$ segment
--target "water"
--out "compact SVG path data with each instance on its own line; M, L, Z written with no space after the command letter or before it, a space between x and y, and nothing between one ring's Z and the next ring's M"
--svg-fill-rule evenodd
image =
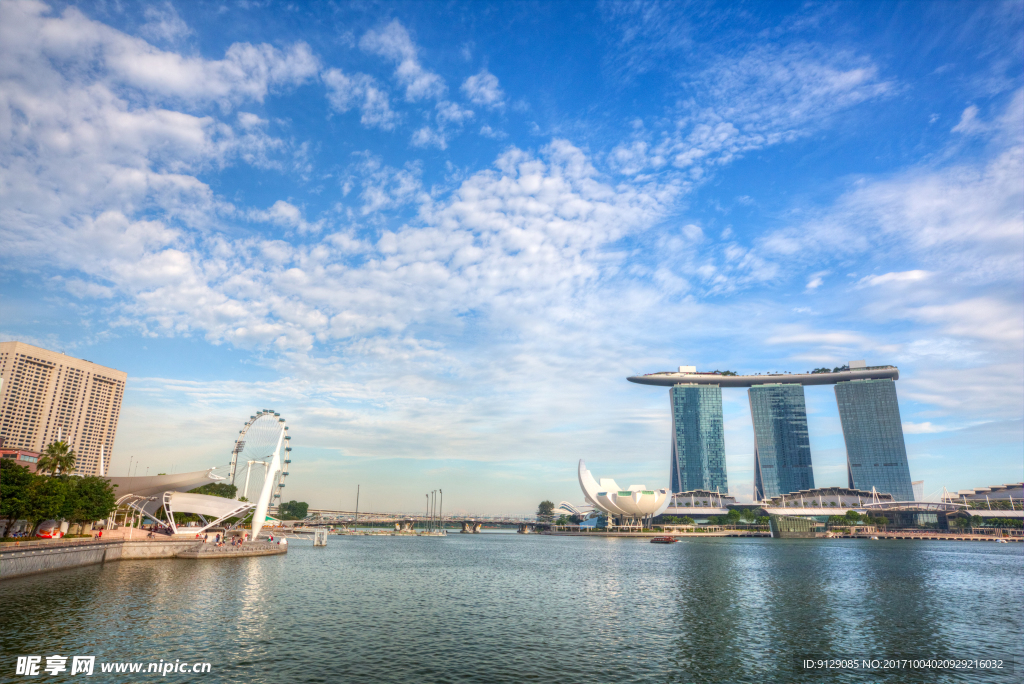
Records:
M330 537L326 549L296 541L285 556L211 561L126 561L0 582L0 681L31 681L14 675L16 655L96 655L98 661L210 661L213 673L191 679L208 682L479 682L484 683L661 682L1018 682L1023 680L1021 635L1024 631L1024 544L842 540L697 539L666 546L633 539L561 538L507 534L452 535L447 538ZM796 665L798 656L934 657L1017 659L1015 672L903 673L804 672ZM129 677L96 673L91 681L154 681L155 675ZM168 674L163 681L187 681L190 676Z

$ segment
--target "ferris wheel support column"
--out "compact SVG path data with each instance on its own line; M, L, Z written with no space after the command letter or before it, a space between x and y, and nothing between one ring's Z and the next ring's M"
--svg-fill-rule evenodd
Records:
M285 435L283 428L279 435L276 448L266 474L261 493L253 513L252 524L252 539L255 541L265 522L269 503L275 487L275 477L281 469L281 460L280 455Z
M243 489L240 493L236 489L236 495L235 499L238 500L243 496L247 496L252 464L254 462L250 460L247 465L246 473L245 482Z

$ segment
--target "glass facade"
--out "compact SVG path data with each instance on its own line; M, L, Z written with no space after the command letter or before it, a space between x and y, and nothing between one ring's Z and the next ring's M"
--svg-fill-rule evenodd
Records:
M701 489L727 494L728 486L726 470L721 388L713 385L675 385L670 390L672 421L671 483L673 493Z
M804 388L797 384L768 384L752 386L748 391L755 437L755 500L759 501L801 490L815 489L808 432Z
M847 451L849 487L870 491L873 487L879 492L890 493L896 501L914 501L914 497L894 381L890 379L842 381L834 386Z

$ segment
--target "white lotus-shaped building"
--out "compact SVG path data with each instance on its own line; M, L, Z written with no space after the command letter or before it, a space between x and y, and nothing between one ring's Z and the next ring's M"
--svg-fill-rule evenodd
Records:
M598 482L586 467L584 461L580 459L578 474L581 488L587 501L613 518L628 520L639 520L656 517L664 512L671 502L671 494L667 488L656 490L647 490L644 485L632 485L625 489L620 488L613 479L603 478Z

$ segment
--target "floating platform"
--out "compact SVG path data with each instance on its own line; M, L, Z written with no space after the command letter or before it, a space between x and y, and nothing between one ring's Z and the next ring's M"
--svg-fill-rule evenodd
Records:
M281 544L265 542L248 542L239 546L207 544L202 544L195 548L176 553L176 558L193 559L218 559L287 554L288 544Z

